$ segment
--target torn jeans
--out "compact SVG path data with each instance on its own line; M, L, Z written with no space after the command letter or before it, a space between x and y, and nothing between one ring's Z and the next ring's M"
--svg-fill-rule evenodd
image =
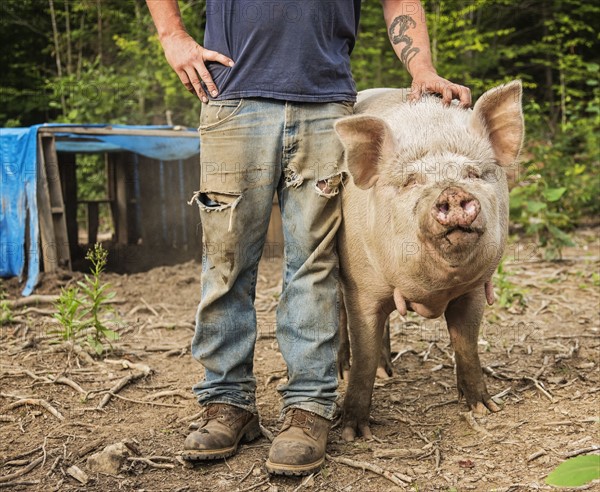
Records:
M283 410L299 406L331 420L336 412L337 384L336 362L338 343L338 264L335 237L341 221L341 202L339 193L345 174L342 169L342 148L332 126L337 119L352 114L352 103L300 103L263 99L210 101L204 105L201 116L201 186L195 197L200 210L203 238L202 289L191 353L205 367L205 378L193 387L200 404L229 403L256 413L255 398L256 382L253 372L253 360L257 331L257 321L254 304L258 265L264 246L274 196L277 191L282 216L284 240L283 286L276 313L278 345L288 367L288 381L278 388L283 398Z

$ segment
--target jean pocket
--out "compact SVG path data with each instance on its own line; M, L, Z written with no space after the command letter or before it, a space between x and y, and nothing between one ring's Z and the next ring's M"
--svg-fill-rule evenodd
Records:
M203 104L200 119L199 131L201 132L213 129L225 123L236 115L241 108L244 99L229 99L227 100L210 100L207 104Z

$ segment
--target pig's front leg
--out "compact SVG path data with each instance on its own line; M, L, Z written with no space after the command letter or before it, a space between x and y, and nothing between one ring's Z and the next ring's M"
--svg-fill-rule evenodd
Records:
M480 288L470 292L450 302L445 312L446 319L451 341L455 352L457 380L459 398L464 396L470 409L477 415L484 415L487 411L498 412L500 408L492 400L487 390L478 354L478 340L480 324L482 319L485 302L484 288Z
M384 326L388 313L383 312L374 301L355 303L346 299L352 356L353 362L350 369L349 381L343 407L343 423L342 438L347 441L352 441L358 434L370 439L372 435L369 425L370 406L373 386L380 356Z

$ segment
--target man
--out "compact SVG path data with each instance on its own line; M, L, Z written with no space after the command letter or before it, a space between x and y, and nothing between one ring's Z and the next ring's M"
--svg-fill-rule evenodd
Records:
M207 0L204 47L200 45L185 32L176 0L147 0L167 59L187 89L203 100L201 119L201 187L196 197L200 210L203 235L202 291L192 348L193 356L205 366L205 379L193 387L199 402L205 409L199 429L186 438L183 456L189 460L209 460L234 455L241 441L250 441L260 434L255 398L253 358L256 335L256 314L253 306L258 263L263 249L274 193L278 193L284 232L284 257L283 288L277 310L277 339L288 368L288 382L279 388L283 401L284 422L271 447L266 467L272 474L305 475L318 469L324 460L328 432L336 410L337 386L336 363L338 318L336 236L341 219L339 191L344 177L341 148L332 126L338 118L351 114L356 95L349 62L358 27L361 0L288 0L284 1ZM413 77L414 98L425 92L437 92L449 103L455 97L465 106L470 105L470 90L439 77L432 65L424 12L418 0L383 0L384 16L395 51Z

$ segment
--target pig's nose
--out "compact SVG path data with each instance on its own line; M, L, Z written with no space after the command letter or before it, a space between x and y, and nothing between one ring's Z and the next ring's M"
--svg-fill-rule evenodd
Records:
M469 227L480 213L481 207L480 203L473 195L458 187L449 187L442 192L437 199L433 207L432 212L435 219L442 225L448 227Z

